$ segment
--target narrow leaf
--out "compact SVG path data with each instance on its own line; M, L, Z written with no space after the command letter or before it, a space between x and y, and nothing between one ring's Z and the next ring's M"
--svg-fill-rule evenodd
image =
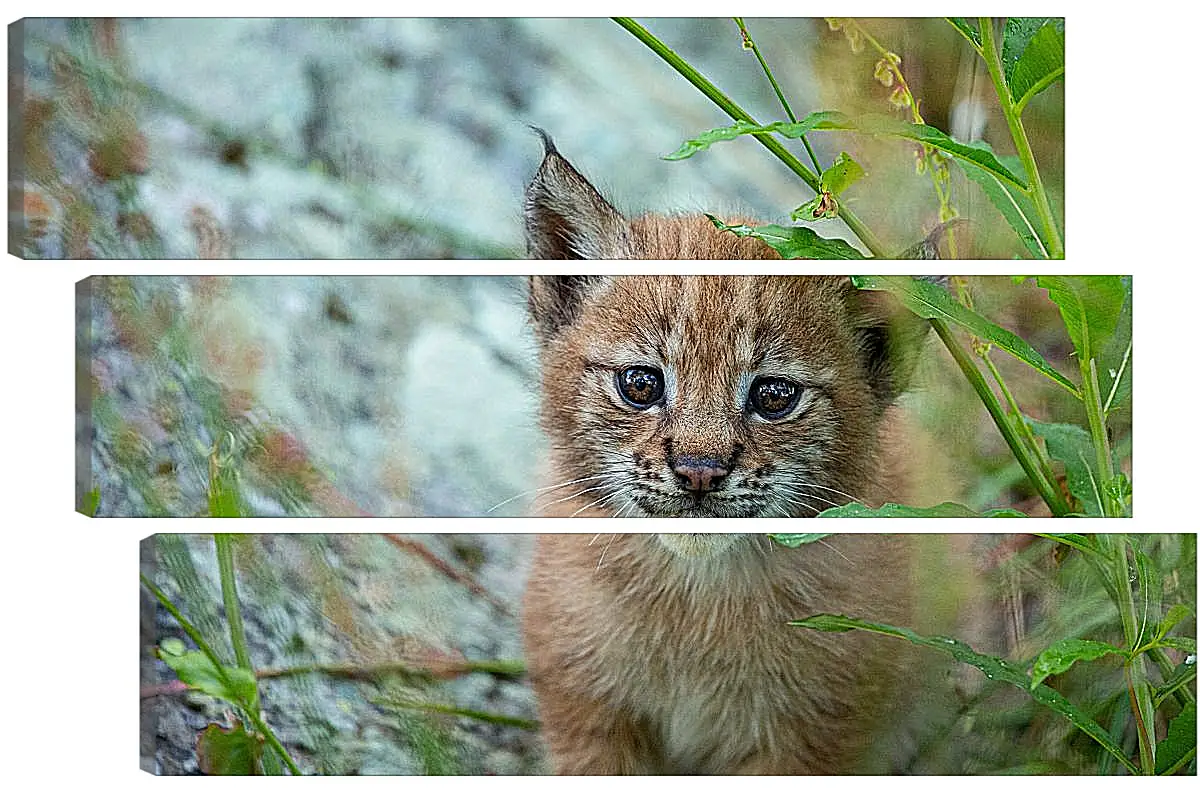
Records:
M959 142L943 132L929 125L911 123L881 115L868 115L858 118L852 118L841 112L824 111L811 114L796 123L778 122L757 125L743 121L710 130L684 143L678 150L664 158L671 161L687 158L721 141L729 141L745 135L756 135L776 133L792 139L798 138L814 130L834 130L857 131L864 134L892 136L926 144L958 159L973 164L1025 191L1028 187L1027 183L1002 164L989 149Z
M764 125L740 120L730 125L712 129L686 141L678 150L664 157L664 160L680 160L688 158L720 141L730 141L745 135L767 134L778 131L789 138L798 138L813 130L826 129L847 130L846 124L848 117L840 112L814 112L796 123L777 122Z
M952 657L957 661L979 669L988 679L1008 683L1028 692L1035 700L1070 720L1076 727L1091 737L1116 758L1133 774L1138 774L1138 769L1103 727L1056 691L1044 684L1033 686L1030 677L1020 668L996 657L978 653L964 643L945 637L926 637L904 628L833 615L822 614L802 620L791 622L794 626L816 630L837 632L855 630L868 631L905 639L915 644L935 649Z
M1076 425L1065 423L1045 423L1025 417L1033 432L1044 439L1049 457L1063 463L1066 469L1068 488L1073 496L1081 501L1088 516L1103 516L1102 494L1104 490L1099 484L1095 450L1088 432Z
M1066 31L1064 18L1034 17L1008 17L1005 23L1002 51L1002 61L1006 82L1011 88L1018 64L1038 32L1044 27L1048 25L1062 32ZM1013 96L1014 100L1018 99L1014 91Z
M1113 333L1103 347L1097 358L1097 367L1099 384L1104 400L1104 409L1105 414L1121 406L1130 398L1132 389L1132 276L1122 276L1121 280L1125 295Z
M1135 556L1135 565L1138 582L1139 625L1138 638L1135 647L1140 646L1153 638L1152 626L1162 613L1163 591L1163 582L1160 571L1155 561L1136 544L1137 536L1129 536L1129 540Z
M1166 612L1156 628L1155 638L1161 638L1169 634L1172 629L1181 622L1193 615L1192 609L1184 605L1178 604L1173 606Z
M948 502L932 507L922 508L891 503L887 503L878 508L871 508L859 503L852 503L821 512L818 516L822 518L943 518L1012 517L1022 518L1027 515L1013 509L991 509L981 512L976 512L963 505Z
M1019 193L1014 194L1012 190L993 175L968 162L960 161L960 165L965 175L982 189L985 195L1013 230L1034 258L1045 259L1049 257L1048 252L1038 236L1030 219L1034 215L1025 196ZM976 146L985 146L982 142Z
M1155 761L1155 772L1159 775L1169 775L1179 771L1196 755L1197 712L1195 702L1189 702L1177 716L1170 722L1167 735L1158 745Z
M710 215L706 215L718 230L732 233L740 237L748 236L759 239L777 251L784 259L838 259L842 260L863 259L863 255L848 243L840 239L825 239L809 228L772 225L761 226L729 225Z
M1030 40L1014 67L1009 85L1010 91L1018 114L1032 98L1063 77L1065 73L1065 32L1051 22L1039 28Z
M958 303L945 288L927 281L921 281L905 276L854 276L854 285L861 289L888 291L897 297L912 312L925 319L944 319L959 325L983 340L991 342L1054 381L1078 398L1082 395L1071 381L1057 371L1038 353L1018 336L996 325L980 315Z
M1051 301L1057 305L1079 358L1085 363L1094 357L1098 357L1116 332L1119 319L1130 290L1120 275L1096 276L1041 276L1037 278L1037 285L1048 291ZM1098 363L1097 367L1103 374L1107 365Z
M1067 545L1088 554L1098 556L1103 555L1102 551L1095 545L1090 536L1082 534L1052 534L1038 533L1033 535L1052 541Z
M1034 662L1031 672L1031 687L1037 687L1048 677L1066 672L1078 661L1091 661L1113 653L1128 656L1127 652L1105 642L1079 639L1066 639L1055 643L1038 655Z

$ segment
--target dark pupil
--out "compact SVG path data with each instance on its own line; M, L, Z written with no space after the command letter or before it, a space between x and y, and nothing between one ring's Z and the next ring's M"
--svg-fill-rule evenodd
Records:
M797 388L794 384L783 380L773 380L761 384L757 387L755 399L757 408L761 411L770 414L779 414L788 410L795 396Z
M627 400L636 405L651 405L659 400L662 395L661 376L655 371L635 367L627 369L622 373L620 382L623 395Z

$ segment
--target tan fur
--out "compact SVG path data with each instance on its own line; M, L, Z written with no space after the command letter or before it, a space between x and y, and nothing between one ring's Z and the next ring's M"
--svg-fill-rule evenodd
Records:
M567 287L560 276L532 278L531 303L541 345L543 426L553 443L547 486L561 486L542 495L536 508L551 515L602 514L697 516L807 516L854 499L873 505L906 499L903 421L890 404L900 379L896 360L870 336L888 327L890 310L872 305L878 296L853 290L844 278L825 276L624 276L581 279ZM784 419L769 421L747 411L746 396L754 377L786 376L804 387L797 409ZM625 367L642 364L663 369L668 392L663 405L639 411L620 400L613 376ZM729 467L729 475L719 490L698 498L680 486L671 464L688 457L713 459Z
M904 423L892 402L904 387L924 325L876 293L856 292L845 278L830 276L633 276L537 276L530 280L530 310L541 352L542 422L552 444L549 474L535 510L552 515L809 516L854 499L871 505L909 499ZM822 611L905 625L914 615L912 542L902 537L842 536L794 550L775 548L760 534L541 535L526 597L525 645L554 769L567 774L700 773L794 774L893 770L901 739L875 735L889 718L913 651L908 644L865 634L824 634L788 628L785 622ZM539 258L775 258L763 243L720 233L704 218L650 216L627 221L547 142L547 155L527 193L526 224L530 255ZM757 377L785 378L803 388L795 411L769 421L750 409L747 393ZM635 365L661 370L667 390L661 402L640 410L621 399L615 376ZM701 492L686 487L676 466L685 461L717 465L725 472L718 488Z
M905 669L915 655L912 646L880 635L820 633L787 627L786 622L825 611L909 626L914 612L912 581L912 537L844 535L794 549L774 547L761 535L600 535L541 535L526 599L525 635L527 652L553 766L563 774L803 774L888 771L894 761L892 741L871 741L886 733L903 702ZM873 763L860 761L870 747Z

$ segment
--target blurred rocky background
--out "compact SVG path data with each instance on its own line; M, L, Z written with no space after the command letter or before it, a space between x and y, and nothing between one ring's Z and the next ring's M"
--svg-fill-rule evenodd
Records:
M332 535L284 534L234 537L232 549L240 607L266 720L305 774L536 774L544 770L534 697L524 677L518 620L521 594L533 544L532 535ZM173 670L156 657L156 647L175 638L194 651L196 646L173 615L143 586L140 622L141 720L140 767L150 773L171 775L221 771L222 757L199 739L209 725L234 728L230 704L185 688ZM160 534L142 542L141 573L163 592L225 664L234 664L213 536Z
M625 211L666 210L737 212L780 223L812 193L752 139L726 143L684 163L660 160L688 137L729 122L726 116L626 31L607 19L150 19L29 19L15 24L9 39L19 51L10 60L10 252L33 258L497 258L522 256L521 192L540 161L540 144L526 126L534 123L553 134L560 149ZM950 26L940 19L864 20L874 39L900 55L906 77L927 121L964 139L987 139L1000 155L1013 150L981 65ZM798 116L817 110L890 112L889 89L871 77L878 54L854 47L822 19L746 21ZM917 175L911 145L824 132L810 137L823 164L849 149L869 174L843 196L896 253L937 224L939 205L927 175ZM761 121L784 118L779 103L733 22L727 19L662 19L644 24ZM1036 99L1025 117L1036 154L1058 209L1062 203L1063 92L1059 84ZM972 222L969 256L1010 257L1015 239L977 188L954 169L952 205ZM839 220L826 225L826 235L855 239Z

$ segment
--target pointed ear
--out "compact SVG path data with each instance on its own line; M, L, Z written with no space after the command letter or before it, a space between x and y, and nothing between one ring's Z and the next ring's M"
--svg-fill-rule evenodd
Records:
M846 282L847 303L854 325L858 328L861 352L872 389L883 405L889 405L908 389L929 330L929 323L911 312L888 292L855 289L848 278ZM937 282L945 279L933 278L920 278Z
M525 206L525 225L528 256L535 259L588 259L621 258L627 250L628 223L572 165L559 154L549 136L542 130L533 128L542 138L545 151L543 161L526 191Z
M542 347L562 328L572 323L578 316L587 297L608 279L602 276L539 275L529 277L529 294L528 305L535 332Z

